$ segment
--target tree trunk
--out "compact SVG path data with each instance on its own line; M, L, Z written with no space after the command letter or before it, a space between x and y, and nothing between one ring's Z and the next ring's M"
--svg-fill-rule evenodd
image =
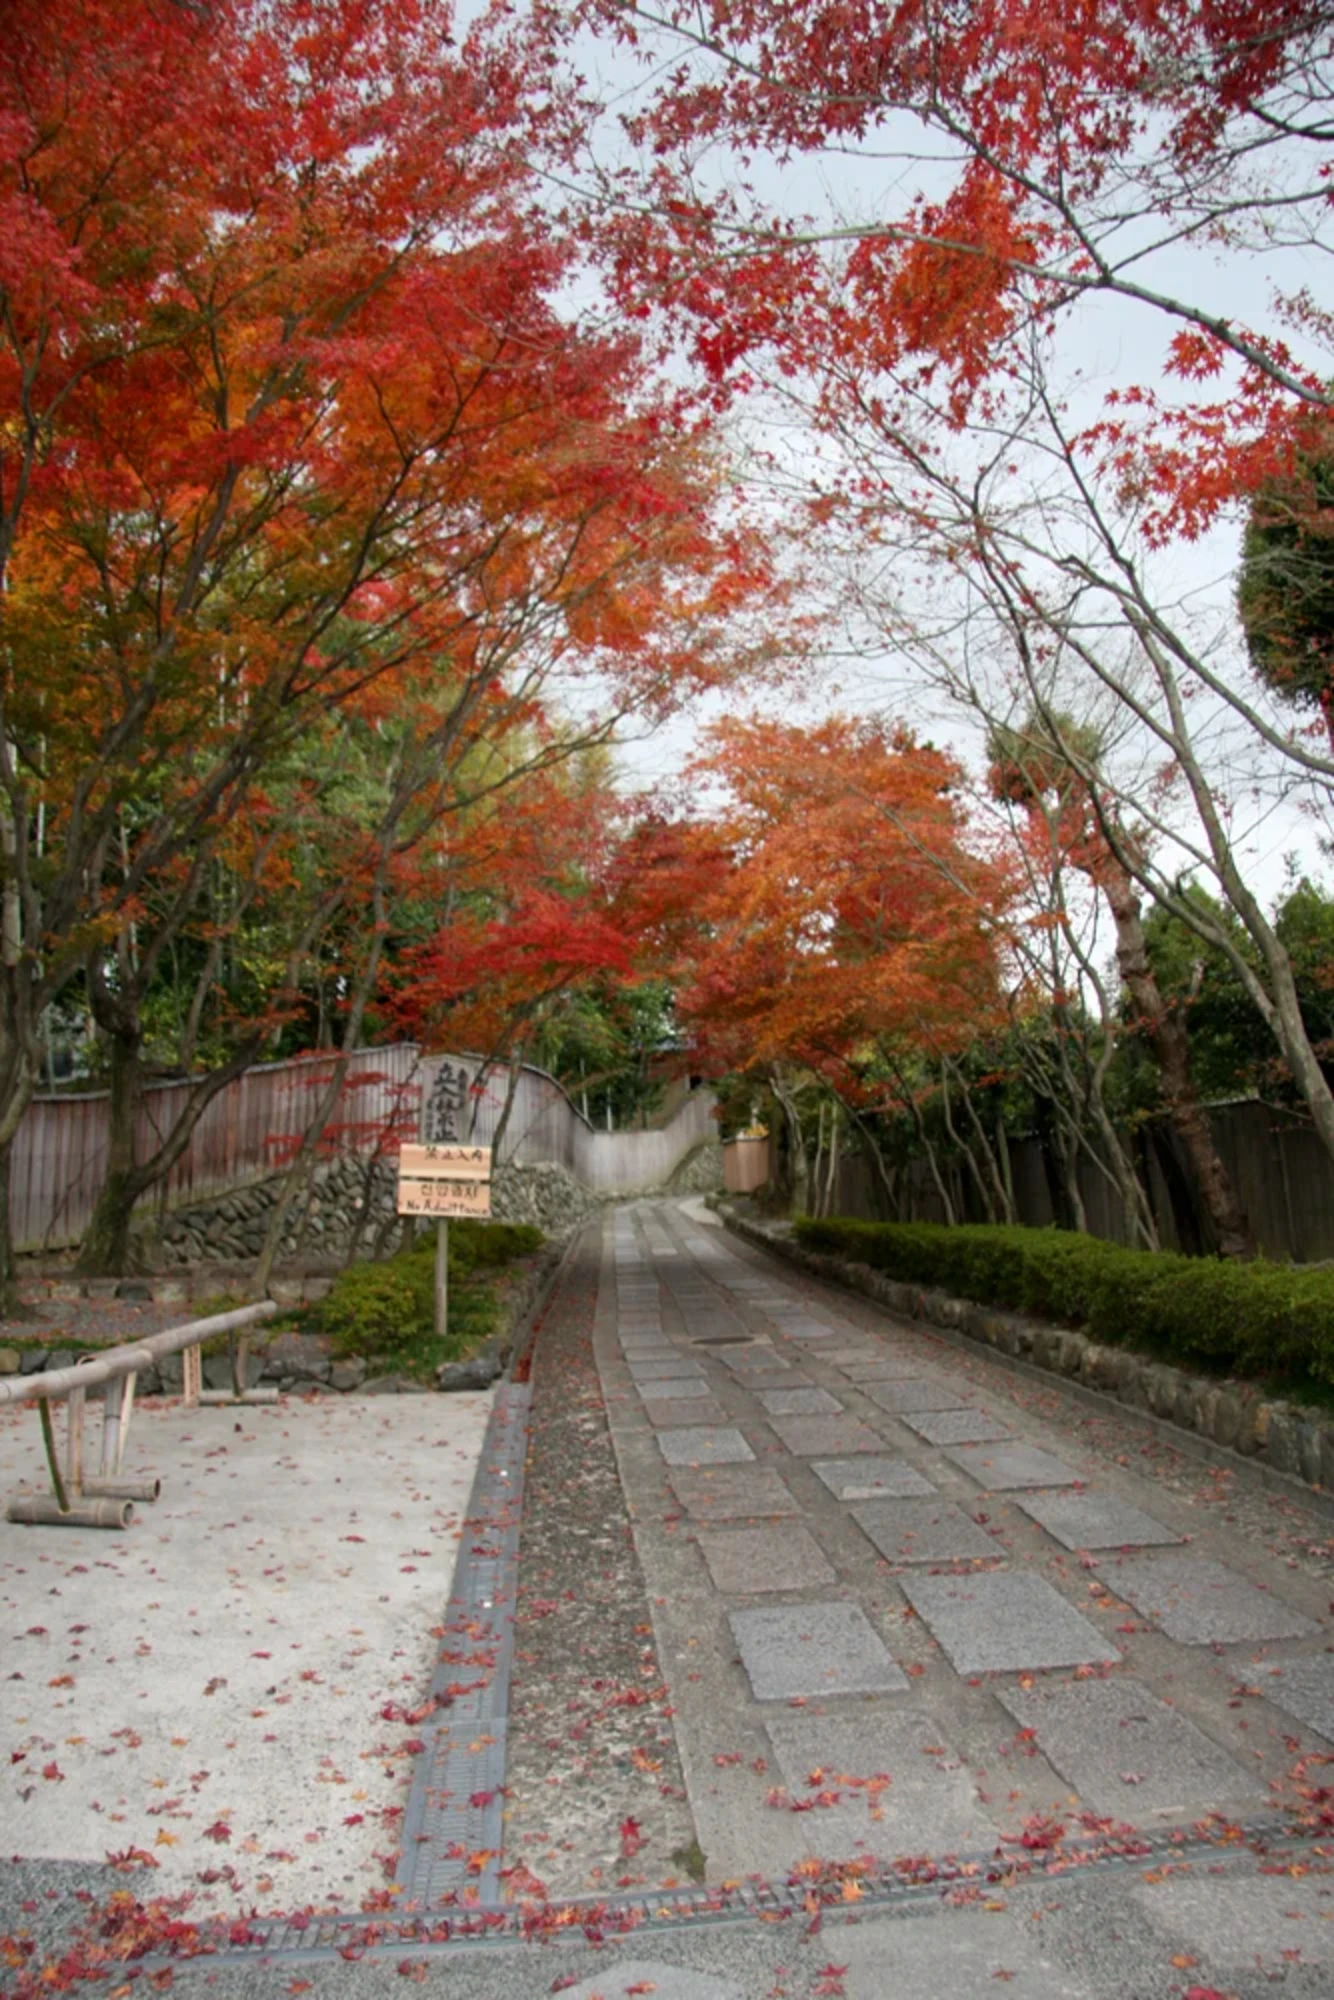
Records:
M1165 1107L1190 1159L1199 1193L1220 1256L1242 1260L1255 1255L1254 1239L1213 1138L1207 1111L1200 1099L1191 1074L1189 1037L1180 1010L1166 1001L1154 975L1145 944L1139 899L1128 876L1118 868L1102 885L1115 922L1117 968L1140 1017L1139 1023L1156 1060Z
M140 1173L136 1157L136 1121L142 1094L142 1037L134 1011L117 1009L100 1024L107 1028L110 1046L108 1114L108 1154L106 1170L91 1217L83 1235L75 1267L83 1275L124 1275L129 1265L131 1249L131 1216L140 1197L150 1183Z
M772 1088L783 1112L788 1141L789 1180L792 1212L805 1214L809 1207L809 1165L799 1111L793 1097L775 1071L772 1077Z

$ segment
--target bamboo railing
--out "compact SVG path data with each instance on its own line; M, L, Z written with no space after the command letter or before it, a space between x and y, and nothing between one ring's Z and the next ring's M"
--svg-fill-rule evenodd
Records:
M7 1519L18 1523L123 1529L132 1519L134 1501L155 1501L162 1487L159 1478L134 1480L124 1476L123 1461L134 1405L137 1375L171 1354L183 1354L183 1400L187 1407L216 1403L275 1401L276 1390L247 1390L248 1328L279 1313L278 1303L266 1301L194 1321L93 1354L68 1367L0 1378L0 1405L38 1404L52 1493L19 1492L8 1502ZM201 1344L224 1332L229 1338L232 1390L208 1391L202 1387ZM85 1407L89 1389L103 1387L103 1410L98 1471L86 1470ZM64 1400L67 1412L63 1473L55 1443L50 1404Z

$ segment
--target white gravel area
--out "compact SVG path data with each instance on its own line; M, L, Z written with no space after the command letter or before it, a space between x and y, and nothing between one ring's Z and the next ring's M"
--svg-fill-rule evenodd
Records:
M288 1399L270 1407L183 1409L176 1401L137 1409L125 1470L161 1474L164 1493L122 1532L0 1524L0 1853L36 1860L120 1861L139 1895L191 1894L190 1915L375 1907L396 1895L394 1860L426 1694L471 1488L493 1399L487 1394ZM36 1409L0 1409L0 1503L20 1485L47 1485Z

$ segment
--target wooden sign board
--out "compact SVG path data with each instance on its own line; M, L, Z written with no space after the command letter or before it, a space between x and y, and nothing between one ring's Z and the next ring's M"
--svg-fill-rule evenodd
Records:
M401 1215L433 1216L439 1219L462 1218L486 1219L491 1214L490 1195L491 1148L448 1144L404 1145L400 1148L397 1212Z
M490 1147L446 1143L406 1144L400 1146L399 1158L400 1176L440 1180L489 1181L491 1174L491 1151Z

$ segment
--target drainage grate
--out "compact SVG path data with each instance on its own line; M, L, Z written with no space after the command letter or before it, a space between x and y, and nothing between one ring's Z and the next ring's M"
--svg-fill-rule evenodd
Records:
M783 1884L754 1879L719 1889L695 1888L634 1895L616 1903L589 1898L551 1904L502 1904L481 1891L481 1878L433 1913L401 1907L391 1915L254 1920L203 1931L193 1950L215 1962L238 1962L280 1956L291 1962L373 1957L383 1952L446 1953L456 1945L505 1944L579 1932L595 1940L662 1929L808 1916L813 1902L843 1905L842 1884L855 1877L858 1910L907 1906L942 1899L959 1887L973 1895L982 1884L1014 1884L1080 1872L1112 1872L1255 1848L1290 1863L1299 1849L1328 1858L1328 1838L1274 1816L1247 1822L1118 1835L1036 1855L1004 1848L934 1862L922 1857L877 1867L829 1864L810 1876ZM173 1963L170 1956L156 1955L140 1961L145 1972Z
M513 1619L518 1566L518 1541L531 1388L527 1383L505 1382L498 1391L464 1523L464 1533L430 1692L435 1709L404 1813L401 1877L406 1900L421 1909L466 1891L484 1903L498 1899L502 1839L506 1720L513 1655Z

